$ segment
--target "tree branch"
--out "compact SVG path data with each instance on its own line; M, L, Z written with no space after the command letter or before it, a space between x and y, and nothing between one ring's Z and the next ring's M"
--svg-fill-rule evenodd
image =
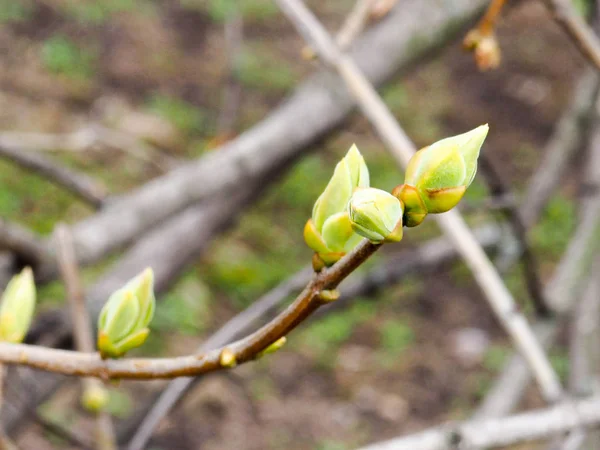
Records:
M364 239L355 249L330 268L322 271L310 282L290 306L272 321L245 338L224 347L202 354L171 358L143 358L102 360L99 355L40 347L23 344L12 344L0 342L0 361L9 364L23 365L43 370L66 375L89 376L105 379L140 379L171 378L181 376L193 376L224 368L221 359L224 351L230 353L238 364L254 359L267 347L287 334L326 302L321 296L323 290L335 289L339 283L375 252L381 246Z
M547 409L541 409L504 418L468 421L457 425L448 425L436 428L410 436L398 438L364 447L360 450L453 450L457 448L473 449L478 448L492 448L505 446L544 439L582 427L587 428L597 427L600 423L600 397L593 397L575 402L563 402Z
M105 189L96 182L84 174L78 173L57 164L39 154L28 153L23 151L17 147L11 147L4 145L0 145L0 158L7 160L50 180L64 188L95 208L101 207L105 199L106 195Z

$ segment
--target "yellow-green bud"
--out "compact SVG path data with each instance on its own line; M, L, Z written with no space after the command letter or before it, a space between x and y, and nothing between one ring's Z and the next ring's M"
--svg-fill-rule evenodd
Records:
M224 348L221 352L219 358L219 362L222 367L231 368L235 367L237 364L237 362L235 354L230 348Z
M81 399L81 403L83 407L87 410L91 412L99 412L105 409L109 401L109 392L105 387L98 383L93 383L86 387L83 392Z
M403 203L407 215L415 214L424 217L423 213L443 213L453 208L458 203L473 180L477 169L477 161L481 147L487 135L489 128L487 124L478 127L466 133L441 140L418 151L409 162L406 172L405 181L405 187L400 186L394 193ZM419 221L410 219L405 222Z
M360 241L360 237L356 235L352 229L347 212L347 204L355 189L369 187L369 173L365 161L357 148L354 144L345 156L336 166L334 173L327 186L315 203L312 214L304 229L304 237L308 246L316 252L325 265L331 265L340 259Z
M263 350L257 354L257 358L260 358L266 355L274 353L283 347L287 341L287 337L283 336L271 344Z
M111 295L101 311L98 323L98 348L103 358L117 358L123 356L126 352L143 344L149 333L148 326L154 315L155 303L153 288L153 274L152 269L148 268L131 280L122 288L118 290Z
M0 340L5 342L16 343L22 342L30 327L36 303L36 289L32 270L27 266L21 273L13 277L8 284L2 296L0 307Z
M402 240L402 222L403 210L401 202L395 197L386 191L374 188L358 189L353 195L348 206L349 215L352 227L357 233L373 242L381 242L385 241L396 242Z

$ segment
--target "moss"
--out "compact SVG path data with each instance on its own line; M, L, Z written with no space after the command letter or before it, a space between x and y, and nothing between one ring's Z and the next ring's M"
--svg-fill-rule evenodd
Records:
M41 56L44 66L52 73L72 78L87 79L93 75L96 64L96 53L90 49L82 47L66 36L60 35L54 35L46 40L42 45Z

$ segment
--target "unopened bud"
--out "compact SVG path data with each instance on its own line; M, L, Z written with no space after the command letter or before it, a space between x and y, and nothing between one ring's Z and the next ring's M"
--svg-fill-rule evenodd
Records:
M284 336L274 342L262 351L257 355L258 358L262 357L266 355L274 353L283 347L287 341L286 337Z
M224 348L221 352L219 358L219 362L222 367L231 368L236 366L237 364L235 353L229 348Z
M352 197L348 206L350 220L353 228L357 233L373 242L382 242L384 241L395 242L402 240L402 221L403 211L402 206L399 200L388 192L379 189L371 188L357 190Z
M117 358L123 356L127 351L140 346L144 343L149 333L148 326L154 315L155 301L153 289L153 270L149 268L131 280L122 288L112 294L101 311L98 323L98 348L103 358Z
M0 340L5 342L16 343L22 342L30 327L36 303L36 290L32 271L28 266L19 274L14 276L8 284L2 296L0 307Z
M473 29L468 33L463 42L464 48L473 52L474 52L475 60L478 67L481 71L485 71L496 68L499 66L501 59L501 53L496 36L492 33L481 33L481 31L477 29Z
M105 409L108 403L109 399L109 394L107 389L99 383L90 383L90 385L86 386L82 394L81 401L82 406L87 410L91 412L97 412L101 411Z
M307 223L304 229L304 237L308 246L316 252L325 265L331 265L340 259L360 241L360 237L354 233L347 212L347 204L354 191L358 188L364 188L369 186L369 176L368 169L362 156L354 144L345 156L336 166L334 173L327 186L314 205L311 219Z
M423 206L426 213L443 213L453 208L461 199L474 178L477 170L477 161L481 147L488 133L489 125L483 125L475 129L463 134L443 139L418 151L411 159L406 170L405 183L408 187L401 187L393 192L404 204L405 211L408 216L413 212L417 215L424 215Z

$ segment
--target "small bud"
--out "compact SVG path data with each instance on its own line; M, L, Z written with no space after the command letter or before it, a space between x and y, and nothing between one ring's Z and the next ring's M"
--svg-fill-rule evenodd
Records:
M260 358L266 355L274 353L280 349L284 346L287 340L285 336L283 336L276 341L274 342L262 351L258 353L257 358Z
M369 176L368 169L362 156L354 144L345 156L336 166L334 173L327 186L315 203L313 208L312 217L307 223L304 229L304 237L308 246L316 252L325 265L330 266L340 259L360 241L360 237L354 233L347 212L347 204L355 189L369 187Z
M93 383L86 387L83 392L81 399L81 403L84 408L88 411L93 412L99 412L105 409L108 403L109 399L109 395L108 390L98 383Z
M350 220L353 228L357 233L365 237L373 242L382 242L384 241L395 242L402 240L402 220L403 212L402 205L398 199L389 193L379 189L371 188L357 190L352 197L348 206Z
M481 71L485 71L496 68L499 66L501 59L501 53L498 42L495 35L492 33L483 33L478 29L472 29L466 36L463 42L463 46L467 50L474 52L475 60L478 67Z
M127 351L140 346L144 343L149 333L148 326L154 315L155 301L153 289L153 270L149 268L131 280L122 288L112 294L101 311L98 323L98 348L103 358L117 358L123 356Z
M409 162L405 177L405 185L413 187L400 187L393 192L402 200L407 215L423 215L423 206L427 213L443 213L453 208L461 199L474 178L477 170L477 159L482 145L488 133L489 125L483 125L475 129L463 134L443 139L418 151Z
M0 340L5 342L16 343L22 342L30 327L36 303L36 289L32 271L28 266L19 274L14 276L8 284L2 296L0 308Z
M325 290L321 290L319 293L319 299L325 303L329 303L339 299L340 295L341 295L339 290L335 289L327 289Z
M229 348L225 348L220 352L219 362L222 367L231 368L235 367L237 364L235 353Z

